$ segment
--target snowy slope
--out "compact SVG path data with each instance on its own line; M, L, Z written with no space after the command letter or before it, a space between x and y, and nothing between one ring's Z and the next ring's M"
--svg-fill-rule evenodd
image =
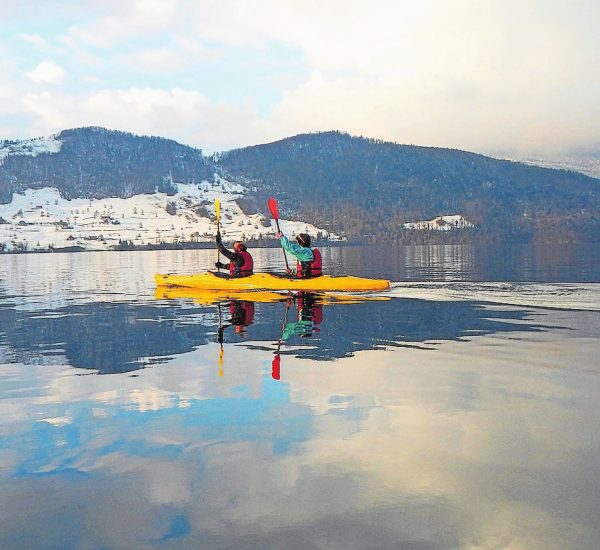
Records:
M8 155L19 155L36 156L42 153L55 153L59 152L62 146L62 142L57 140L52 137L40 138L25 140L21 140L13 142L0 142L0 165Z
M198 241L213 242L216 231L214 216L216 199L220 201L220 224L224 242L275 237L274 222L260 214L246 216L236 202L246 190L242 187L215 176L215 183L206 181L199 184L178 184L178 194L171 196L161 193L134 196L127 199L116 198L63 200L56 189L27 190L24 194L14 194L12 202L0 207L0 248L7 250L43 250L79 246L87 250L106 250L119 245L120 241L128 241L135 245ZM280 219L281 230L289 236L302 232L328 239L339 240L337 236L309 224Z

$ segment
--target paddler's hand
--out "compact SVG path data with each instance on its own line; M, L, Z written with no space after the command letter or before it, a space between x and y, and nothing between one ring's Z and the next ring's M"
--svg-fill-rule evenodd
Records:
M221 235L219 231L218 231L216 235L216 242L220 244L221 242Z
M215 267L220 268L218 269L223 269L227 267L226 264L224 264L218 261L218 262L215 263Z
M282 239L280 238L284 235L283 234L282 232L278 232L277 235L277 239Z
M290 275L294 273L295 272L291 269L287 269L285 270L286 274L290 274Z

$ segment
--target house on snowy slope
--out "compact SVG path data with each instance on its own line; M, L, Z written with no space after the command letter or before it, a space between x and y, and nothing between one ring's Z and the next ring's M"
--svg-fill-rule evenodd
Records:
M450 216L439 216L432 220L407 223L403 223L403 228L407 229L422 230L431 230L448 231L456 229L473 228L476 226L469 222L461 215L452 215Z

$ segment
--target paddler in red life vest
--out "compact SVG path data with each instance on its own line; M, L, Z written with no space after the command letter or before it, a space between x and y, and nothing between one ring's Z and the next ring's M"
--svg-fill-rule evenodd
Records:
M319 250L315 248L311 248L311 239L309 235L305 233L300 233L296 238L296 243L292 243L280 232L277 236L280 240L282 247L292 255L297 258L297 265L295 270L285 270L289 273L292 273L301 278L312 278L322 276L322 259Z
M220 253L230 260L229 264L224 264L219 261L214 264L218 268L229 269L231 277L245 277L253 274L253 261L252 257L247 251L245 243L238 241L234 242L233 251L226 249L222 243L220 232L218 232L216 236L216 242Z

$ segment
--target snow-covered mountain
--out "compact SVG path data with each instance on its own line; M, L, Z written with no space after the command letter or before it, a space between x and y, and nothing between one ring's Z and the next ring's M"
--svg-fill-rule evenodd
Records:
M176 194L157 193L139 194L126 198L86 198L64 199L57 188L26 189L21 193L14 193L11 203L0 205L0 251L42 251L76 247L85 250L110 250L126 244L136 246L170 244L184 242L213 242L216 234L215 211L216 200L220 200L220 229L224 242L276 239L274 221L262 214L245 214L237 202L249 192L243 185L231 182L216 174L211 179L196 183L178 183L171 180L168 187L177 189ZM54 137L0 142L0 166L10 156L35 156L60 152L64 142ZM279 219L283 233L291 236L300 232L310 233L314 238L340 240L339 236L306 223L291 220Z
M64 199L57 188L28 189L22 193L14 193L12 203L0 206L0 250L41 251L77 248L85 250L110 250L126 244L136 246L170 244L181 242L213 242L216 231L214 209L216 201L220 201L220 229L225 241L276 239L274 221L261 214L246 215L237 203L247 190L243 185L230 182L215 174L213 180L194 184L172 183L178 190L174 196L159 192L136 195L130 198L80 199ZM2 143L0 147L0 164L10 155L23 155L33 157L46 153L59 153L64 142L52 137ZM459 215L437 217L433 220L403 224L403 228L421 230L448 230L475 226ZM309 224L290 220L279 220L283 232L289 235L305 232L322 239L340 240L339 236Z
M21 194L15 194L11 203L0 206L0 249L30 251L79 247L85 250L108 250L116 248L124 242L138 246L153 244L184 242L213 242L216 233L215 212L216 199L220 201L220 228L224 241L244 240L275 239L274 221L261 214L245 215L236 201L243 196L244 188L215 176L215 181L196 184L177 184L178 192L171 196L161 193L138 195L129 198L85 199L64 200L54 188L30 189ZM280 218L280 227L285 234L290 236L303 231L320 238L338 240L338 236L309 224Z

